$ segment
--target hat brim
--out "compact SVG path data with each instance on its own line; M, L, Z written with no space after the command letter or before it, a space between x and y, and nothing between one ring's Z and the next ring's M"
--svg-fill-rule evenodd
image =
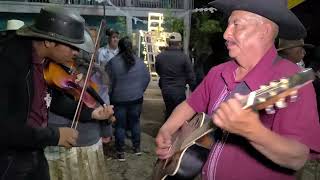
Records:
M54 34L53 33L51 37L50 35L37 32L36 32L29 27L31 26L27 26L25 25L16 31L19 36L31 37L40 38L51 40L52 40L66 44L80 49L85 51L89 53L93 53L94 51L94 46L91 38L89 33L86 31L84 31L84 42L82 43L73 43L69 41L64 40L63 38L59 38L59 35Z
M280 51L293 48L297 47L301 47L301 45L291 45L293 46L281 47L283 48L278 48L277 51ZM310 48L314 48L315 46L311 44L306 44L302 45L302 47L310 49Z
M290 40L294 40L298 39L305 38L307 34L305 29L303 25L299 20L285 5L285 3L281 4L276 7L272 7L272 6L268 0L263 0L259 1L255 0L249 2L248 0L216 0L208 4L214 7L226 14L229 15L233 12L231 11L240 10L247 11L264 17L276 23L279 27L279 37Z

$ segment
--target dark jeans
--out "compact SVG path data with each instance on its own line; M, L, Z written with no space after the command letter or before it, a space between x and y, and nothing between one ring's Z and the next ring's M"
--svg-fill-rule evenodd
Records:
M163 90L162 89L162 94L166 109L165 118L165 119L169 119L168 118L171 114L175 108L177 106L186 99L185 90L184 88L179 88L181 89Z
M46 159L42 150L38 150L40 151L26 152L15 152L8 155L0 155L0 174L1 180L50 180L48 164Z
M140 103L138 104L118 105L114 105L114 110L116 119L115 126L115 143L116 149L119 153L124 151L125 140L126 136L126 128L128 125L130 132L131 130L131 136L132 144L134 148L140 148L140 116L142 109L142 104Z

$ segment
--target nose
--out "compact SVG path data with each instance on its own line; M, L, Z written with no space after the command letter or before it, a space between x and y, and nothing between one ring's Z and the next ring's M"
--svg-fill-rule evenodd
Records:
M223 35L223 37L225 40L229 40L227 39L231 37L231 29L230 25L228 25Z

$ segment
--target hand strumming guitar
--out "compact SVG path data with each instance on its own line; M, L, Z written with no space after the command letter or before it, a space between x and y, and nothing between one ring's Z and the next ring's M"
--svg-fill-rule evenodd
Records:
M173 155L171 154L170 153L170 149L172 145L171 139L172 137L168 131L163 128L161 128L158 133L158 134L156 138L156 146L157 144L156 152L157 156L158 154L159 159L166 159Z

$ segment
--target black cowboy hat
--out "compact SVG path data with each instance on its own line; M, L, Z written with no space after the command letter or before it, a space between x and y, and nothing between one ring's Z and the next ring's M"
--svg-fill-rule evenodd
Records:
M50 6L41 9L40 13L35 20L34 24L30 26L25 26L17 30L17 34L21 36L33 37L52 40L66 44L83 50L87 52L92 53L94 49L93 43L91 42L92 40L85 30L85 20L78 14L69 10L56 6Z
M225 13L230 15L232 11L237 10L241 10L251 12L257 14L266 18L276 23L279 27L279 37L282 38L291 40L305 38L307 34L305 29L303 25L295 15L288 9L286 4L284 0L215 0L215 1L208 3Z

